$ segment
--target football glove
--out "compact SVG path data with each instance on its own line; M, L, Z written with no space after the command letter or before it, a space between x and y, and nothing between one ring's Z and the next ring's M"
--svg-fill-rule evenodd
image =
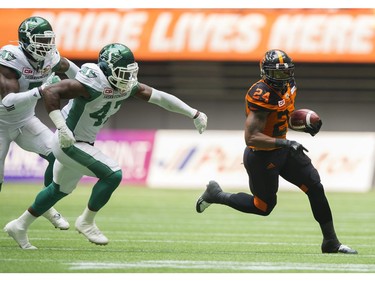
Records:
M49 116L55 125L58 130L58 138L59 144L61 148L66 148L72 146L75 142L76 141L72 132L67 126L65 122L65 120L61 113L62 112L58 109L54 110L49 113Z
M301 144L296 141L292 140L282 139L276 139L275 144L278 147L288 147L290 148L292 152L302 152L304 151L308 152L308 150Z
M320 121L315 124L311 124L304 129L304 132L308 133L312 136L314 136L319 132L322 125L322 121L320 120L318 120Z
M54 71L41 86L40 88L43 90L44 90L44 88L53 84L60 82L61 80L59 76L55 75Z
M199 132L201 135L204 132L207 126L207 116L203 112L199 112L197 117L195 118L194 119L194 124L196 128Z
M58 137L59 143L61 148L66 148L72 146L76 141L72 132L66 125L61 126L63 127L58 128Z

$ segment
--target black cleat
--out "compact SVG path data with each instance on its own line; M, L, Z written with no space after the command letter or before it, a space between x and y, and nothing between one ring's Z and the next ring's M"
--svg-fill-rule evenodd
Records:
M355 250L350 248L350 247L343 244L342 244L336 240L323 240L322 246L321 247L322 253L334 253L353 254L357 254L359 253Z
M212 180L208 184L206 189L203 194L199 197L196 203L196 212L201 213L213 203L215 202L215 198L217 198L218 194L222 192L222 190L217 182Z

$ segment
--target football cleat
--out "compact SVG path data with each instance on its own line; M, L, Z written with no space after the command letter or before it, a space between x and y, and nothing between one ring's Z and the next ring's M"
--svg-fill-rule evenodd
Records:
M55 228L59 228L61 230L68 230L70 226L69 222L59 213L53 208L48 209L43 215L46 218L52 223Z
M208 184L206 189L203 194L199 197L196 203L196 212L201 213L213 203L214 203L215 199L222 190L218 183L217 182L212 180Z
M18 220L16 219L7 224L4 228L4 231L11 237L15 240L21 249L29 250L33 250L38 248L30 244L29 239L28 241L27 231L21 228L18 224Z
M353 254L358 254L358 252L356 250L352 249L349 247L340 243L338 240L323 240L322 246L321 247L322 253L334 253Z
M96 222L91 223L91 224L84 221L82 217L83 216L79 216L76 221L75 223L75 227L77 231L81 234L82 234L91 242L98 245L107 245L109 241L107 237L99 230L95 223Z
M341 244L340 247L339 247L337 252L339 253L350 254L358 254L358 252L356 250L352 249L346 245Z

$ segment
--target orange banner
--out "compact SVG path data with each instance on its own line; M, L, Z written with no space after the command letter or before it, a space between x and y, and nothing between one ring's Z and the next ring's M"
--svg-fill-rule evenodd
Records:
M375 9L0 9L1 20L0 25L1 34L0 45L16 44L18 27L22 20L29 16L38 15L44 17L50 21L57 36L56 43L61 54L71 59L95 60L101 47L111 42L122 42L132 49L137 60L219 60L242 61L258 61L267 49L278 48L285 50L295 61L316 62L375 62Z

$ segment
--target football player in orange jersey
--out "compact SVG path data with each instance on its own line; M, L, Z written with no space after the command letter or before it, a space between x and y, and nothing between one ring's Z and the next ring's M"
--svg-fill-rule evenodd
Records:
M294 103L297 91L296 83L294 77L294 62L283 50L273 49L266 52L260 63L260 71L261 79L250 87L245 98L246 107L245 138L246 146L243 157L243 162L249 178L249 186L252 194L240 193L235 194L224 192L216 181L210 181L205 191L198 199L196 205L196 212L201 213L213 203L226 205L239 211L264 216L268 216L277 204L277 197L279 176L300 188L308 197L315 220L319 223L323 236L321 248L322 253L333 253L356 254L358 252L341 243L337 237L335 232L331 210L318 172L313 165L310 158L303 152L308 150L301 144L286 138L289 114L294 110ZM320 131L321 123L316 126L307 128L305 132L315 135Z

